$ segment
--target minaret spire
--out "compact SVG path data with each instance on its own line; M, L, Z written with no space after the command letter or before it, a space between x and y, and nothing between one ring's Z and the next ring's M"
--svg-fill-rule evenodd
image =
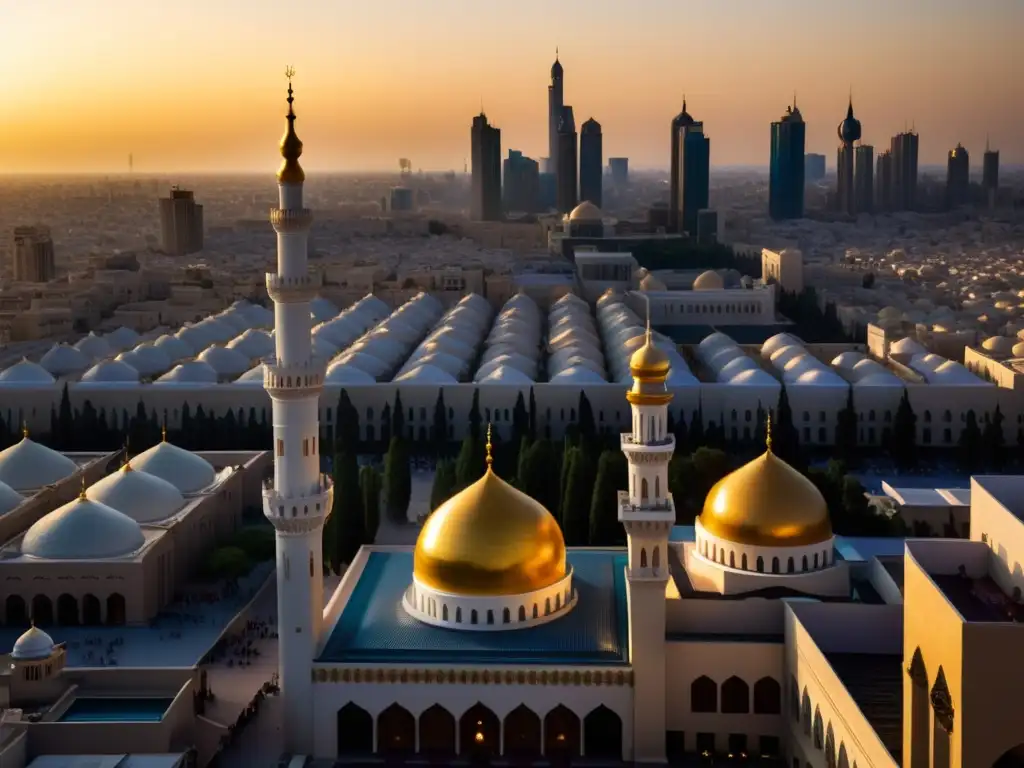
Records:
M765 430L766 448L768 453L772 453L772 425L771 414L770 409L766 414Z
M486 462L487 470L491 471L493 462L492 449L492 427L491 423L488 423L485 448L486 452Z
M292 82L295 72L294 67L288 66L285 70L285 75L288 81L287 100L288 105L287 124L286 131L280 142L280 150L283 160L282 164L277 174L278 181L283 184L300 184L304 182L304 172L299 163L299 158L302 154L303 146L295 131L295 125L296 117L293 106L294 100Z

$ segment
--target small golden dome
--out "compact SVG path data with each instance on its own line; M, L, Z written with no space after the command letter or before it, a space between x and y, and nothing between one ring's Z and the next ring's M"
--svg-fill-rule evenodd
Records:
M809 479L774 454L769 448L764 454L731 473L717 483L708 494L699 520L706 531L722 539L739 544L774 547L801 546L828 541L833 536L827 505L823 496Z
M448 500L430 515L419 534L414 553L414 576L420 583L435 590L458 595L493 596L529 593L555 584L566 575L566 553L564 539L558 523L544 506L504 481L489 466L482 478Z
M670 371L670 361L668 355L654 343L653 339L648 328L645 344L636 350L630 358L629 366L632 376L637 379L646 380L656 380L666 378Z
M283 184L302 184L305 178L304 172L299 163L299 158L302 154L303 144L296 134L294 125L296 118L293 109L293 90L291 86L291 78L294 74L294 70L288 68L285 73L289 80L288 95L287 99L289 106L286 131L280 142L280 150L283 160L277 174L278 181Z

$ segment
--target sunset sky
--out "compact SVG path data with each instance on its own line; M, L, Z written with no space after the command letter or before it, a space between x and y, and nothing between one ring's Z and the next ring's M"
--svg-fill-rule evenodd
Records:
M962 141L977 166L988 134L1005 163L1024 163L1024 0L717 0L383 0L31 0L0 0L0 172L124 172L133 152L136 172L272 171L283 126L286 63L296 67L296 108L306 170L396 170L399 156L426 170L460 169L469 152L469 125L481 106L502 132L502 150L519 149L534 157L546 154L546 88L556 45L565 69L566 102L574 106L578 126L591 115L603 125L605 156L626 155L637 168L666 168L670 122L686 93L690 113L705 122L715 165L767 165L770 122L780 116L795 93L808 127L807 151L825 152L833 166L836 134L851 87L865 142L887 147L890 136L912 122L920 133L921 164L943 162L947 149Z

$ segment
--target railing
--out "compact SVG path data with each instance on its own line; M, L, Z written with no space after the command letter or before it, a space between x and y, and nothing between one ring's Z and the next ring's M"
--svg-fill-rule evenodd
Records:
M279 275L275 273L267 273L265 278L266 290L273 300L277 300L293 298L297 300L314 295L322 284L322 275L318 272L310 272L297 277L288 277Z
M312 213L310 209L287 209L275 208L270 211L269 219L271 223L277 231L300 231L309 227L312 222Z
M675 444L675 439L673 435L657 440L639 440L631 433L621 433L621 443L628 445L634 445L640 447L662 447Z

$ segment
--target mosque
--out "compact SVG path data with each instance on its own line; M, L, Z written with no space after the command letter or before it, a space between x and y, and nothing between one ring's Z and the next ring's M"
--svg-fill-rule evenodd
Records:
M724 478L711 490L693 527L678 527L667 471L676 444L668 426L672 353L649 330L629 358L631 429L620 437L628 463L628 488L619 492L618 516L628 536L626 549L569 549L551 512L488 469L481 479L433 510L413 547L363 546L322 613L321 534L334 489L317 471L317 404L325 364L310 344L311 273L307 272L305 237L312 216L302 205L301 145L290 108L279 179L281 207L270 214L279 238L278 273L267 278L275 302L277 358L265 362L276 440L274 483L264 491L264 512L276 528L281 679L286 743L292 753L347 759L361 756L570 761L575 758L658 764L694 753L770 758L797 766L1024 766L1023 669L1015 662L1024 647L1024 612L1018 604L1024 581L1024 480L1012 476L973 479L970 540L848 540L833 534L826 501L812 483L771 451L770 427L766 453Z

